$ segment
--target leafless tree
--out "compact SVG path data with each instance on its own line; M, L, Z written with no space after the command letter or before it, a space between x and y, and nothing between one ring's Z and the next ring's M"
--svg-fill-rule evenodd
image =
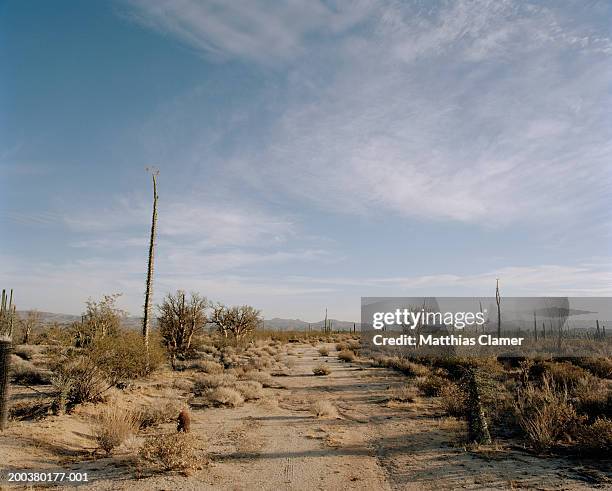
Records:
M246 335L254 331L257 327L261 325L261 320L260 311L250 306L245 305L241 306L227 307L219 303L214 306L210 322L216 325L219 331L226 337L231 334L236 340L240 340Z
M26 314L25 318L21 319L20 322L21 327L23 336L23 344L28 344L30 340L30 337L33 331L39 326L40 322L40 313L36 310L29 310Z
M126 317L127 313L116 307L116 301L122 295L119 293L108 295L104 295L100 301L96 301L92 299L88 299L86 303L86 309L83 315L80 323L75 323L74 327L76 331L76 340L77 346L84 346L89 344L96 338L103 337L109 335L113 336L117 334L121 325L122 320Z
M168 349L173 366L177 356L182 356L189 351L194 334L200 331L208 322L206 311L210 305L208 300L196 293L191 293L188 299L184 291L179 290L174 294L168 294L158 308L159 312L158 320L160 333Z

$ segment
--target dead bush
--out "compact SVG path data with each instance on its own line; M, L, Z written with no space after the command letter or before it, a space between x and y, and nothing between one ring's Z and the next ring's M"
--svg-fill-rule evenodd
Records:
M46 385L51 383L50 374L35 367L30 363L19 358L16 358L17 362L12 362L10 369L10 375L14 384L21 385Z
M33 358L34 351L32 347L21 345L23 346L18 346L14 348L13 353L17 356L24 360L29 361Z
M515 406L518 421L527 439L537 451L547 450L564 441L570 440L583 422L585 418L578 415L574 407L570 404L568 394L565 389L560 390L556 388L546 376L539 387L531 384L520 390Z
M218 406L238 407L244 403L244 399L240 392L231 387L222 386L206 391L203 395L209 405Z
M251 371L244 374L239 378L246 380L251 380L260 383L264 388L271 387L275 385L274 381L271 375L267 372Z
M417 381L417 386L422 393L426 396L432 397L436 397L440 395L442 388L449 385L449 381L441 376L430 374L422 380Z
M241 394L245 401L255 400L259 399L263 397L263 387L261 383L251 380L246 381L240 381L235 384L235 389Z
M417 401L416 387L408 385L402 385L402 386L389 389L389 400L405 403L407 402L410 403Z
M172 434L153 436L147 438L139 451L139 456L146 461L151 463L165 471L179 471L186 472L197 468L199 461L195 445L195 439L191 433L183 432L172 433Z
M464 390L456 384L449 384L441 387L439 393L441 403L446 413L450 416L461 418L467 415L467 398Z
M97 402L102 400L102 394L112 386L109 382L105 375L95 364L91 359L84 356L78 356L72 359L66 360L57 364L54 369L54 374L51 381L58 391L58 398L55 405L60 413L68 406L72 406L87 402Z
M336 406L331 402L327 400L316 400L310 407L310 412L318 418L329 418L333 419L338 417L338 412Z
M107 455L111 454L114 449L119 446L131 435L135 432L139 425L139 417L138 413L118 405L105 407L95 418L93 426L93 433L99 448L105 451Z
M159 399L148 405L141 407L138 412L139 424L140 429L156 426L163 423L167 423L175 420L178 413L183 409L183 404L175 400L167 400Z
M355 360L356 356L354 352L350 350L346 349L347 350L343 350L338 353L338 359L345 362L352 362Z
M192 363L191 367L199 371L209 374L219 374L223 372L225 368L221 364L214 361L208 360L199 360L193 363Z
M318 351L321 356L325 356L325 357L329 355L329 350L327 347L323 346L319 348Z
M194 387L194 394L201 394L207 390L214 389L220 387L233 387L236 382L236 377L233 375L225 373L226 374L206 375L202 376L195 380Z
M579 443L581 448L588 451L599 452L603 452L609 455L612 450L612 420L603 416L602 418L597 418L593 424L582 427L579 432Z
M317 376L325 376L330 374L331 373L331 369L325 364L319 364L312 369L314 375Z

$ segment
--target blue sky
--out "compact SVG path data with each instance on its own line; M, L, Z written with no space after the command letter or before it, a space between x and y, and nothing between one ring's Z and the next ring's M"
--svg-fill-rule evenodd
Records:
M121 305L136 315L142 306L150 212L150 182L144 167L159 167L159 228L155 298L177 288L198 291L214 300L258 306L268 318L275 316L320 320L326 306L333 318L358 319L361 295L489 295L498 276L505 295L612 295L611 241L612 83L612 4L606 1L353 1L172 1L46 2L22 0L0 3L0 275L0 286L15 288L18 307L78 314L86 298L122 291Z

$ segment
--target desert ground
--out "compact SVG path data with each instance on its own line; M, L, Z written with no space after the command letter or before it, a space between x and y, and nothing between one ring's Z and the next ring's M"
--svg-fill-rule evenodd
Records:
M47 416L41 420L16 419L0 437L0 459L4 470L54 471L61 470L88 472L88 489L187 489L268 490L405 489L587 489L612 487L612 469L600 460L548 456L544 458L515 445L498 441L489 446L469 447L465 445L465 423L461 420L447 416L437 397L428 397L410 389L413 382L397 371L375 367L363 360L341 361L333 343L292 343L279 345L271 375L257 399L235 407L211 407L200 404L192 392L195 372L165 369L114 394L127 404L145 400L154 403L172 402L191 406L191 434L195 442L198 464L187 472L158 472L142 463L135 451L149 432L176 434L176 422L170 421L137 433L108 456L98 451L91 424L97 405L83 404L69 414ZM42 396L45 386L14 388L13 399L22 401ZM315 376L312 368L321 364L328 366L330 374ZM394 389L399 387L412 395L394 398ZM56 487L70 488L66 483Z

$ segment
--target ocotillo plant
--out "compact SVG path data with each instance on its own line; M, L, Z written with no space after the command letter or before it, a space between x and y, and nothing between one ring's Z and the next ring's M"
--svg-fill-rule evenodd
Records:
M6 428L8 419L8 403L9 381L9 374L11 351L12 351L10 338L6 337L0 337L0 431L2 431Z
M146 169L151 172L153 185L153 207L150 237L148 263L146 284L142 335L143 333L147 362L148 367L149 347L149 336L152 311L153 285L154 259L155 240L156 234L157 212L157 202L158 198L157 191L157 178L159 171L155 169Z

